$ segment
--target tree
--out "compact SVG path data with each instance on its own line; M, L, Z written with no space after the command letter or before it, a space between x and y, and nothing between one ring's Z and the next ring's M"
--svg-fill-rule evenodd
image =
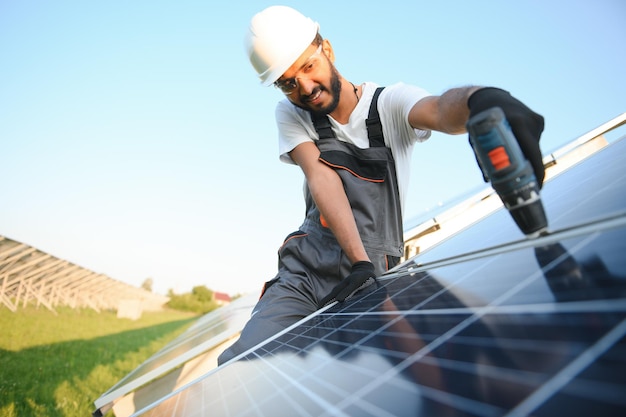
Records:
M170 308L182 311L188 311L203 314L207 313L217 308L218 304L214 299L214 292L205 286L197 286L193 288L191 293L175 294L171 288L168 292L168 296L170 300L167 304Z
M208 302L213 301L214 297L214 295L213 291L209 289L205 286L196 286L192 288L192 293L196 299L202 302Z

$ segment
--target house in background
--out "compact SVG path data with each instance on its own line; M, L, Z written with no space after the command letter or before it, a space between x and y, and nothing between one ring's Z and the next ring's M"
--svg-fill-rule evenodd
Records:
M228 294L220 292L214 292L214 299L217 303L218 305L222 306L230 304L232 300L230 296Z

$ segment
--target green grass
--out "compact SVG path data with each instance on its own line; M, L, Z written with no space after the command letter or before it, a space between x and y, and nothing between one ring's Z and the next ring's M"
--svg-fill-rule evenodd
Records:
M114 312L97 313L92 310L59 309L57 316L47 310L28 307L13 313L0 306L0 417L23 417L36 416L83 417L90 416L94 409L93 402L118 381L183 331L197 316L171 310L162 312L144 313L139 320L118 319Z

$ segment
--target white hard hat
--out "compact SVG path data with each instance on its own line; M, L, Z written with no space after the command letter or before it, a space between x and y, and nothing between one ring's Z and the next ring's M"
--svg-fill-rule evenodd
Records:
M309 46L315 38L319 28L318 23L306 17L299 12L287 6L271 6L256 14L252 19L245 40L246 52L263 85L271 85L290 67Z

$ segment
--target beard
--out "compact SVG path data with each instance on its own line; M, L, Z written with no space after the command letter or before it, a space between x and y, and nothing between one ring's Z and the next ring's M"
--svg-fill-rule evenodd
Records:
M329 60L331 72L330 88L323 85L321 85L315 88L310 95L300 96L300 103L306 103L308 98L308 97L316 95L319 91L325 91L329 93L331 97L331 103L323 107L315 109L305 104L295 104L299 107L310 112L320 115L326 115L334 111L337 107L339 103L341 91L341 83L339 73Z

